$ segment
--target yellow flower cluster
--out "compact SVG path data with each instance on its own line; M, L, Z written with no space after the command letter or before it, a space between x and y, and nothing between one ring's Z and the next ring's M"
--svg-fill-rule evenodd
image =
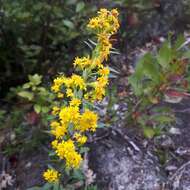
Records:
M47 171L45 171L43 175L44 179L50 183L53 183L58 182L60 174L55 170L53 169L47 169Z
M88 57L81 57L83 58L76 57L74 63L73 63L75 67L80 67L78 68L83 69L91 66L91 59Z
M113 11L109 11L106 9L100 9L100 11L98 11L98 16L91 19L88 25L87 26L92 29L96 31L94 32L101 33L110 34L112 35L117 32L118 28L119 28L118 15L118 11L115 9L111 10Z
M79 167L82 160L81 156L80 154L76 152L75 147L73 140L70 139L66 141L63 141L57 144L57 146L55 146L56 152L59 157L59 158L64 159L65 159L66 163L66 167L69 168L77 168Z
M73 91L76 87L77 88L81 90L85 90L86 89L86 85L84 80L81 76L74 74L69 78L68 78L64 76L56 77L58 78L54 79L54 83L51 88L52 90L53 91L59 95L60 93L61 92L62 95L63 93L61 91L62 91L62 89L64 85L67 89L67 92L66 93L68 97L73 97L74 93L73 95Z
M82 144L86 143L87 139L88 138L84 135L79 134L81 133L76 133L75 132L74 137L78 143Z
M96 131L98 119L98 115L93 111L89 109L87 102L101 101L105 95L105 89L108 83L109 68L103 65L103 61L106 60L110 53L110 49L112 46L110 42L110 37L119 29L118 14L116 9L109 11L105 9L101 9L98 13L97 17L93 18L89 21L88 27L96 33L97 39L97 44L91 55L84 57L76 57L73 64L75 69L80 74L74 74L70 77L66 77L62 75L54 79L52 87L51 86L52 91L56 93L58 98L64 98L64 101L60 101L60 105L53 108L52 113L56 118L50 125L51 127L51 134L54 135L55 139L51 144L57 156L64 161L67 168L79 168L82 161L82 156L80 153L80 148L87 140L87 133ZM49 181L47 177L45 179Z

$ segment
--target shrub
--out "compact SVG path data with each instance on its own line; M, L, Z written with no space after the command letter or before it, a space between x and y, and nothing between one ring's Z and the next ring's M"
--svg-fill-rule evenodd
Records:
M15 86L23 83L26 79L28 75L33 73L53 75L56 71L56 67L63 71L67 71L67 73L70 66L67 62L71 61L75 52L85 50L81 44L76 45L75 41L89 35L83 32L84 24L84 19L93 13L96 7L90 6L82 1L70 0L59 1L57 0L52 1L46 0L30 0L26 1L18 0L6 0L1 3L1 9L0 20L1 26L0 35L1 33L0 42L0 60L1 64L0 75L0 87L1 95L6 94L10 86Z
M129 110L129 116L132 116L133 120L144 129L144 132L147 137L151 137L160 132L160 129L176 120L170 108L165 102L177 103L179 101L183 98L190 95L187 93L188 89L188 74L189 52L184 48L184 44L185 40L181 35L173 45L170 40L167 40L160 49L156 55L152 53L146 53L139 61L136 66L135 71L129 78L129 83L131 84L135 97L131 98L137 103L131 105L131 110Z

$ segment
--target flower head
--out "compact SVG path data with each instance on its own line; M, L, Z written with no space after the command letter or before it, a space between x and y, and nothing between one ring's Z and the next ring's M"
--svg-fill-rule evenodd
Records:
M69 141L63 141L57 145L56 150L57 155L62 159L65 159L66 163L66 166L69 168L78 168L80 166L82 159L80 154L76 152L74 142L71 140L67 140Z
M59 172L53 169L46 169L48 170L44 172L43 175L44 178L47 182L52 183L58 182L60 174L58 173Z
M74 62L74 66L76 67L80 67L78 68L83 69L90 66L91 64L91 59L88 57L81 57L83 58L76 57Z
M76 133L74 134L74 138L78 143L82 144L86 143L87 139L88 138L84 135L79 134L81 133Z
M85 110L85 112L80 116L79 123L76 127L76 129L82 132L87 131L95 131L97 127L97 122L98 118L97 114L89 110Z

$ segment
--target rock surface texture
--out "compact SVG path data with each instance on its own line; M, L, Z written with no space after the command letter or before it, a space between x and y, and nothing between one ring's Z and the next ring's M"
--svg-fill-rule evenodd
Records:
M101 135L90 145L91 150L89 156L91 166L97 177L97 182L100 190L190 190L190 130L189 117L190 119L190 102L187 100L173 106L176 113L177 121L176 125L170 127L166 134L158 136L151 140L144 139L139 133L139 129L129 128L125 126L116 125L106 130L100 129L97 134Z

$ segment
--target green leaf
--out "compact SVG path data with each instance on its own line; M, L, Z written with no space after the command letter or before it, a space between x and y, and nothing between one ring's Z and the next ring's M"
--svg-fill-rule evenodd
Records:
M133 77L129 77L129 81L136 90L134 91L137 91L139 87L139 85L144 79L146 76L149 79L153 80L158 83L160 79L159 72L159 68L155 63L155 61L153 57L150 53L147 53L139 60L135 69L135 73L131 76Z
M97 129L98 128L104 128L109 126L109 125L102 122L99 122L98 125Z
M76 4L77 0L66 0L66 4L68 5L72 5Z
M169 63L171 62L173 57L172 52L172 48L171 50L170 46L168 42L165 42L161 48L158 54L157 58L158 62L163 68L167 68L169 67Z
M91 185L87 187L87 190L98 190L97 186Z
M186 51L185 53L184 51L183 58L185 58L190 59L190 51Z
M85 6L85 4L82 0L82 2L77 3L76 10L76 12L79 12L83 10Z
M174 121L174 117L172 115L156 114L157 115L152 115L150 118L150 120L152 120L156 122L159 122L161 124L169 124Z
M88 147L82 147L81 146L80 151L81 154L86 153L90 150L89 149Z
M159 71L157 65L155 63L153 56L149 53L147 53L144 57L142 64L144 65L142 65L144 72L143 70L144 75L153 80L157 82L159 81Z
M45 118L49 121L53 121L51 120L55 119L55 116L51 115L49 115Z
M118 71L113 68L109 66L109 67L110 72L117 73L115 74L120 74Z
M53 190L60 190L59 185L60 184L57 183L53 184Z
M31 83L35 86L39 85L42 81L42 76L41 76L37 74L33 75L29 75L28 77Z
M74 29L74 25L73 22L72 22L69 20L64 20L63 22L65 26L69 28L70 29Z
M185 41L184 35L179 35L174 45L174 47L176 50L182 46Z
M23 89L27 89L31 87L31 84L30 83L26 83L23 85Z
M42 190L42 188L40 187L33 187L31 188L26 189L28 190Z
M24 91L20 91L22 92L18 92L18 95L24 98L26 98L30 101L34 98L34 94L32 92Z
M139 96L142 95L143 91L142 85L140 79L138 81L138 78L136 74L133 75L128 78L129 85L130 84L131 85L134 91L135 95Z
M29 188L26 190L51 190L53 188L53 184L47 183L46 183L41 187L35 187Z
M46 106L42 106L44 107L41 107L41 111L44 113L48 113L50 109L50 108Z
M34 109L36 113L40 113L42 109L42 107L40 105L36 104L34 105Z
M43 187L42 190L50 190L53 186L53 184L46 183Z
M152 136L153 138L155 134L156 134L154 129L149 127L144 127L143 130L144 134L146 138L150 138L151 140Z
M84 180L84 176L81 170L77 169L75 169L73 173L73 178L79 180L80 181Z

